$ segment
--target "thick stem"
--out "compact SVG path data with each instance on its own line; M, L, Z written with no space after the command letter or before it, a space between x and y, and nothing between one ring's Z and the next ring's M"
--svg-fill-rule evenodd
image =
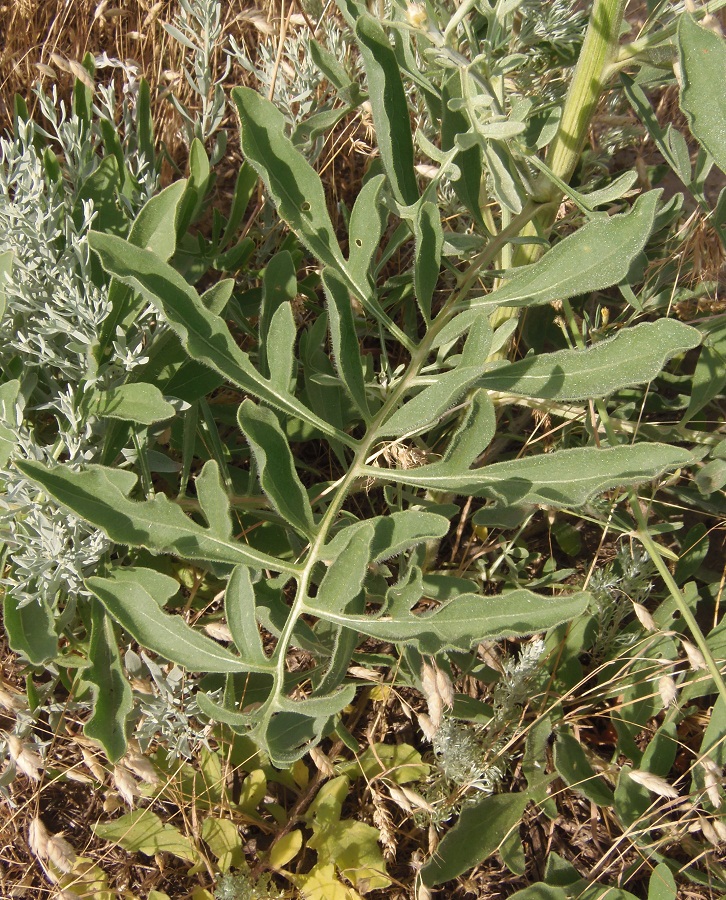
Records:
M627 0L595 0L573 79L566 99L561 121L554 139L548 149L546 160L548 166L558 178L566 183L571 179L586 141L591 120L607 80L609 66L617 54L620 29ZM522 232L522 236L547 238L553 226L562 192L546 175L541 175L536 184L534 201L547 204ZM520 266L535 262L543 253L541 243L532 243L519 246L514 255L513 266ZM518 314L518 310L504 307L492 313L491 322L494 328ZM507 352L505 347L498 355Z

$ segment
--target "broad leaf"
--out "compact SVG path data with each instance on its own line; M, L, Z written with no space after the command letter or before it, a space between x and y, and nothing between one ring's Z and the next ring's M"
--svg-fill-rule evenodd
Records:
M6 292L7 278L11 275L14 256L14 252L11 250L0 252L0 319L3 317L6 306Z
M127 495L136 479L134 475L128 483L128 473L94 465L81 472L75 472L63 466L49 468L38 462L24 461L15 464L27 477L39 484L60 503L105 532L112 541L124 545L146 548L156 553L171 553L184 558L235 564L241 563L276 571L296 571L295 567L260 552L245 544L221 539L210 530L198 525L185 515L181 508L162 495L146 501L131 501ZM115 477L120 474L127 477L122 488Z
M485 373L477 384L487 389L546 399L565 400L579 400L606 396L615 390L653 380L670 358L698 346L702 337L697 330L673 319L661 319L653 323L645 323L620 331L613 337L596 344L585 350L565 350L548 354L539 354Z
M189 626L181 615L171 615L164 612L152 596L139 584L117 581L112 578L93 577L87 580L87 584L109 613L140 645L193 672L216 672L267 671L267 667L251 664L241 659L205 635Z
M569 733L561 730L558 734L555 745L554 760L557 771L565 783L599 806L612 806L614 802L614 793L601 778L596 774L587 758L579 741Z
M254 590L247 567L238 565L232 573L225 594L225 615L235 645L242 659L253 665L265 668L270 665L264 652L255 614L256 602Z
M159 817L147 809L138 809L108 823L100 823L92 826L96 837L113 842L129 852L134 853L141 852L151 857L165 851L189 862L195 863L199 862L199 854L188 838L182 835L176 827L163 823Z
M650 191L639 198L628 213L610 217L604 216L594 219L546 252L540 260L530 265L516 269L505 285L486 296L470 301L470 306L487 305L529 306L567 298L612 286L626 278L631 265L643 250L653 227L660 191Z
M528 792L516 793L506 793L485 798L475 805L464 808L457 823L446 835L434 854L420 871L424 885L433 886L452 880L491 856L498 848L510 832L517 828L530 798Z
M15 599L7 591L3 598L3 623L6 630L10 649L26 658L34 665L42 665L55 657L58 651L58 636L55 629L55 619L53 611L41 597L36 601L19 608Z
M335 608L319 605L317 599L309 599L306 603L307 611L322 618L386 641L413 643L423 652L434 654L445 648L467 650L480 640L496 640L542 631L573 618L583 612L587 606L589 595L581 593L556 598L539 596L527 590L516 590L504 595L486 596L475 594L462 594L436 610L419 613L397 609L397 615L351 615L344 612L342 604Z
M366 522L359 528L349 528L343 533L348 539L330 566L323 579L313 602L317 610L346 611L348 606L361 592L371 556L371 546L374 535L374 529L371 523Z
M279 391L253 367L247 354L240 350L223 320L205 307L197 293L176 270L149 251L139 249L114 236L91 233L89 239L92 249L98 254L105 269L125 284L131 286L162 311L192 358L211 367L242 389L287 413L303 420L347 444L352 443L349 437L333 428L292 397Z
M405 206L410 206L418 200L418 190L414 167L414 156L408 105L401 78L398 63L386 33L378 21L367 13L360 16L355 26L356 37L361 50L368 81L369 95L381 159L396 199Z
M255 458L259 472L260 485L274 507L291 526L310 538L313 532L313 515L306 492L296 473L293 458L285 436L274 413L267 409L255 405L252 401L246 400L238 409L239 424L249 443Z
M467 467L473 464L489 445L494 436L496 428L496 415L493 403L485 390L476 390L468 407L440 462L443 467L450 466Z
M175 415L174 407L164 399L160 390L154 385L146 383L127 383L114 388L97 392L93 397L90 411L100 418L108 418L148 425L167 420Z
M445 465L433 464L411 469L385 469L366 466L363 473L371 478L464 495L500 498L509 503L515 502L566 507L580 506L593 496L611 488L641 483L690 462L693 455L682 449L654 442L603 449L589 448L575 448L491 465L464 473L456 471L453 463Z
M326 269L323 273L322 279L327 299L328 318L335 365L341 379L357 408L365 420L369 420L370 414L365 389L364 374L349 292L346 285L332 269Z
M344 269L344 261L328 211L324 192L320 178L304 157L285 135L285 123L283 115L275 106L252 89L239 87L232 90L232 96L237 108L241 125L241 147L245 156L261 177L273 199L280 215L315 256L325 264L339 270Z
M726 99L721 89L726 81L726 43L723 37L711 30L700 27L691 15L685 13L680 16L678 24L678 48L682 79L680 98L681 108L687 117L692 134L708 152L722 171L726 173Z
M102 745L109 760L114 762L124 755L127 749L126 720L134 705L131 688L125 676L120 656L117 639L110 619L100 603L93 599L91 607L91 635L89 651L90 666L83 673L84 679L92 684L94 699L92 716L84 724L84 734Z

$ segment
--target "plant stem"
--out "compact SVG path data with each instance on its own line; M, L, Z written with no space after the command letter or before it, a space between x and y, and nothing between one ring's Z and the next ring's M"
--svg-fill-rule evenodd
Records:
M726 683L720 670L709 648L705 637L692 611L664 560L660 549L649 533L646 520L634 491L630 495L630 504L638 526L637 537L653 561L670 594L689 629L696 643L704 658L707 667L714 681L721 698L726 702Z
M610 73L608 69L617 52L620 29L627 0L595 0L583 44L557 132L547 151L546 164L558 179L569 184L586 141L591 120ZM561 189L544 174L536 181L533 201L545 204L522 232L522 236L547 238L554 224L559 203L563 195ZM529 243L518 247L513 260L513 266L526 265L537 260L543 252L540 244ZM494 312L490 318L493 329L519 314L517 309L503 307ZM501 358L507 351L503 347L494 358Z

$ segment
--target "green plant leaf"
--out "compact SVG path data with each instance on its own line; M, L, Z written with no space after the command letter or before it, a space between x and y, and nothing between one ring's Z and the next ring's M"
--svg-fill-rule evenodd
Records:
M478 469L471 469L464 473L453 473L454 464L433 464L411 469L387 469L365 466L362 473L371 478L424 488L473 496L489 496L513 502L565 507L581 506L592 496L615 487L637 484L659 476L664 472L688 464L692 459L690 452L668 445L655 442L601 449L591 448L576 448L515 460L497 463Z
M366 12L358 17L355 26L355 33L362 55L368 81L369 95L380 155L393 192L399 203L409 206L415 203L419 197L414 166L414 156L409 111L397 60L388 38L380 23Z
M530 797L528 792L509 793L487 797L475 805L465 807L456 825L447 833L434 854L421 869L421 878L426 886L434 886L452 880L492 855L510 832L517 828Z
M632 209L627 213L610 217L604 216L594 219L547 251L541 259L533 264L516 269L504 286L485 296L468 302L470 306L488 305L529 306L567 298L612 286L626 278L631 265L642 251L653 228L660 191L650 191L637 199Z
M664 863L659 863L652 871L649 883L648 892L648 900L677 900L678 892L677 886L673 875L669 867Z
M434 383L426 387L391 415L380 427L377 434L379 438L388 437L395 438L422 432L453 406L461 397L482 376L482 365L472 366L462 366L438 376Z
M348 532L354 529L357 534L365 534L369 524L373 529L373 538L370 546L371 562L380 562L428 541L442 538L449 531L449 520L438 514L409 509L395 512L387 516L379 516L352 524L338 532L335 536L325 547L321 555L322 560L331 564L354 539Z
M195 486L197 497L211 532L221 539L227 541L232 541L233 525L228 494L221 480L218 463L213 460L208 460L195 480Z
M281 393L254 369L247 354L240 350L224 321L206 308L196 292L176 270L147 250L136 248L127 242L113 236L93 233L88 236L91 247L99 256L105 269L121 281L138 291L164 313L192 359L204 363L244 390L277 408L314 426L324 433L350 445L352 439L316 416L302 404L287 394Z
M483 172L480 147L477 143L467 149L459 151L454 159L454 164L460 169L461 177L451 183L457 196L471 214L480 227L485 228L480 206L480 195ZM462 98L462 77L468 77L466 72L455 70L445 83L442 92L441 141L441 147L445 152L455 146L457 135L469 132L470 124L462 109L451 109L450 101Z
M691 15L684 13L679 17L677 39L682 79L680 95L680 105L688 120L691 132L711 156L722 171L726 173L726 102L722 91L713 89L718 85L723 85L726 78L726 44L723 37L711 30L700 27Z
M320 864L313 867L307 874L294 876L294 883L300 891L304 900L359 900L360 895L352 889L345 886L336 876L334 864Z
M164 261L168 261L175 252L177 236L177 219L181 202L187 187L187 180L180 180L172 184L148 200L134 221L129 232L128 241L135 246L148 249ZM98 340L93 352L97 361L102 363L119 327L123 328L133 317L140 307L140 300L134 297L129 287L113 279L109 289L110 314L103 320Z
M274 869L279 869L288 864L291 860L295 858L302 848L303 842L303 832L299 829L296 829L284 835L274 843L270 851L267 861L269 866Z
M369 421L370 415L365 389L364 374L348 288L334 270L327 269L323 271L322 280L327 299L328 318L334 361L342 382L365 421Z
M473 464L489 445L495 434L496 428L496 415L493 403L486 390L476 390L457 430L452 437L441 460L441 467L454 466L468 467Z
M366 521L358 528L348 528L342 533L347 539L342 545L338 554L331 564L323 578L314 601L317 610L346 611L349 604L360 594L371 556L371 546L374 535L374 527Z
M484 596L472 593L462 594L435 610L422 613L406 612L397 607L395 615L347 615L342 604L334 608L331 603L324 607L318 604L317 598L307 600L306 610L314 615L383 640L415 644L422 652L434 654L445 648L467 650L478 641L525 635L544 630L571 619L583 612L587 605L590 595L579 593L558 597L544 597L523 589L496 596Z
M297 293L298 287L294 262L290 253L286 250L282 250L272 256L266 266L263 278L263 287L258 330L258 365L260 372L269 377L270 371L268 360L268 337L272 320L279 307L285 303L293 300ZM290 346L286 351L290 354ZM291 361L287 360L288 367ZM285 393L289 392L286 386Z
M153 651L193 672L216 672L267 671L266 667L254 665L234 655L211 639L189 626L181 616L168 614L162 611L156 601L142 585L108 578L92 577L87 580L87 586L100 601L108 612L140 645Z
M241 147L245 156L261 177L274 201L279 213L309 250L322 262L340 271L345 268L343 258L327 208L324 191L319 176L302 155L285 135L285 123L283 115L274 105L249 88L237 87L232 90L232 98L236 105L241 123Z
M126 383L114 388L96 392L93 397L90 411L100 418L108 418L148 425L167 420L175 415L174 407L164 399L162 393L156 386L146 383Z
M161 494L147 501L131 501L127 495L135 483L135 475L95 465L79 473L62 466L48 468L38 462L22 461L16 465L27 477L39 484L60 503L90 523L100 528L116 543L137 547L142 546L156 553L171 553L184 558L235 564L242 563L275 571L296 571L296 567L269 556L245 544L223 540L187 517L179 507ZM120 485L118 475L124 476L125 484Z
M387 215L381 200L381 192L386 176L378 175L366 182L358 193L351 213L349 225L349 248L348 269L354 282L361 285L367 285L369 278L369 271L380 243Z
M557 771L565 783L599 806L605 807L612 806L614 802L614 793L594 771L586 756L582 747L575 737L562 729L558 734L555 744L554 759Z
M365 886L366 890L383 889L391 884L391 879L387 877L385 863L378 843L379 833L377 829L352 819L341 819L342 807L351 787L346 775L340 775L323 785L305 816L314 833L306 844L318 854L318 863L324 865L334 863L343 876L357 886Z
M91 636L88 656L91 664L83 673L84 679L93 685L94 702L92 715L84 724L84 734L100 743L110 761L115 762L125 754L127 749L126 720L134 705L131 688L125 676L119 652L118 643L110 618L97 600L91 602Z
M239 868L244 866L245 860L242 835L237 825L229 819L206 817L202 823L201 836L217 860L217 864L221 872L226 872L232 867Z
M97 837L114 843L131 853L140 852L150 856L163 852L170 853L189 862L196 863L200 861L199 853L187 837L183 836L175 826L163 823L159 817L147 809L137 809L109 823L100 823L91 827Z
M670 358L698 346L702 337L696 329L671 319L661 319L653 323L646 323L622 330L615 335L584 350L564 350L547 354L539 354L485 373L478 383L484 388L546 399L577 400L606 396L615 390L653 380Z
M414 279L414 291L425 322L431 321L432 298L438 281L444 239L439 210L436 204L430 201L420 203L413 221L415 242Z
M11 650L22 655L35 665L42 665L55 657L58 651L58 636L55 629L55 619L53 611L43 599L39 598L36 602L20 607L12 596L5 592L3 599L3 621Z
M308 538L312 536L314 528L313 516L307 494L297 475L292 455L285 436L274 413L267 409L258 406L249 400L245 400L238 409L238 422L249 443L255 458L259 472L260 485L274 507L289 524Z
M255 615L256 605L254 590L247 567L237 565L231 576L225 592L225 614L232 637L242 659L248 661L253 665L263 668L272 668L264 652L262 643Z

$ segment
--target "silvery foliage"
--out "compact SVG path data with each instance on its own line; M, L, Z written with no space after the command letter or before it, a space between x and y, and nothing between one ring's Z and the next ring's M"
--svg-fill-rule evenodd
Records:
M84 394L95 386L108 388L145 360L144 350L157 326L151 306L142 313L132 334L116 339L108 364L98 371L90 354L100 326L109 311L107 289L94 285L90 271L91 259L87 236L96 215L91 201L83 201L81 215L73 215L81 186L101 162L99 121L122 122L118 130L127 166L139 186L125 201L132 217L157 188L157 177L136 147L133 120L138 75L134 68L103 56L96 61L98 68L121 68L124 78L120 109L112 83L96 87L93 128L88 129L58 98L54 87L50 94L36 88L42 124L19 121L16 136L0 139L0 252L13 251L13 270L5 287L6 307L0 327L0 367L21 379L21 388L12 419L6 423L16 434L15 457L52 463L61 460L78 465L96 460L102 436L101 424L84 410ZM87 595L83 583L110 545L105 535L60 508L10 465L2 472L3 492L0 496L0 536L7 546L9 567L2 583L19 606L40 602L52 608ZM46 176L42 154L35 145L38 135L46 139L61 162L62 179L57 183Z
M223 83L229 73L231 62L227 57L221 75L214 77L215 57L221 50L222 37L221 0L180 0L180 9L172 24L164 24L165 29L178 44L192 54L191 63L183 65L184 78L195 95L199 98L201 106L198 112L192 112L174 95L170 96L170 101L182 118L186 139L189 144L196 138L205 143L220 129L227 107ZM224 152L226 138L217 144L211 158L212 165L216 163Z
M260 41L257 47L257 60L252 60L244 46L240 46L234 38L230 38L230 58L255 77L259 92L269 97L272 90L272 102L282 113L291 128L325 107L326 101L332 101L332 96L328 96L325 77L316 66L310 50L311 38L306 29L290 28L286 35L279 64L277 60L278 51L277 40ZM340 61L350 60L352 78L361 74L361 62L350 55L348 39L336 20L331 17L324 17L320 23L319 42Z
M129 649L124 656L124 664L134 686L135 707L138 719L134 733L144 753L154 741L159 741L163 746L169 760L181 758L190 760L201 747L209 747L211 728L198 706L195 698L197 681L178 666L169 664L162 666L144 651L139 654Z

